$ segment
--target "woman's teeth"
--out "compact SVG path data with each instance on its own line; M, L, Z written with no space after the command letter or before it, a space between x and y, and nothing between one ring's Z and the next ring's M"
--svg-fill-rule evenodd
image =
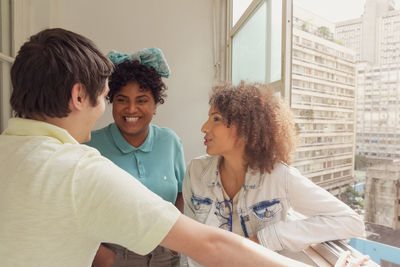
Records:
M128 122L134 122L138 120L140 118L136 117L125 117L125 120Z

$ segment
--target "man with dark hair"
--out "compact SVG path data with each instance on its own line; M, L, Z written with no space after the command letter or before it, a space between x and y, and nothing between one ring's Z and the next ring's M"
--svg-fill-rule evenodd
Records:
M105 86L106 80L113 70L113 65L94 45L91 41L84 37L62 29L44 30L43 31L31 37L21 48L11 70L11 77L13 88L11 99L11 104L13 109L18 117L30 118L34 116L65 117L70 113L69 101L71 96L71 89L76 83L80 83L85 89L90 101L93 106L97 106L97 97L102 93Z
M0 211L0 250L1 266L25 266L90 266L101 241L120 244L140 254L146 254L159 245L184 253L204 265L223 266L248 266L285 265L295 263L254 243L226 231L200 224L182 215L171 203L164 201L106 158L102 157L98 151L80 143L89 141L91 130L97 119L103 114L105 106L104 99L108 92L107 79L113 67L89 39L64 29L47 29L31 37L21 48L11 69L13 89L11 100L12 107L17 117L10 119L8 127L0 137Z

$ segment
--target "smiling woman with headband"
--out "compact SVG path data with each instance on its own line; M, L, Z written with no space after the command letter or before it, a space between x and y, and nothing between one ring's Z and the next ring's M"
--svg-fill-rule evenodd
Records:
M156 112L157 105L164 103L166 96L165 92L167 88L161 77L168 78L170 71L162 51L157 48L146 48L129 55L112 51L107 55L116 67L109 81L109 91L107 98L113 106L112 114L115 122L102 129L93 132L91 140L88 145L98 149L102 155L109 159L136 178L149 189L164 199L173 203L182 213L183 205L181 190L185 167L182 144L178 136L170 129L151 124L152 119ZM115 244L106 244L101 245L94 261L94 266L141 266L179 266L180 255L160 246L144 257Z

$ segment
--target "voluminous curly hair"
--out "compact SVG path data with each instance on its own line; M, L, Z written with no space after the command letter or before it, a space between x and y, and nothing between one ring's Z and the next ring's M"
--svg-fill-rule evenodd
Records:
M167 88L157 71L153 67L149 67L139 63L138 60L131 61L129 60L122 63L118 64L109 79L109 86L110 90L107 97L108 101L112 104L114 95L119 91L129 82L137 82L140 88L144 90L149 90L151 92L156 104L163 104L167 95L165 92Z
M291 112L288 106L279 98L275 96L273 91L265 85L256 83L246 85L243 81L240 85L236 86L229 84L224 84L213 87L209 102L222 116L225 120L227 127L234 125L237 127L237 134L239 138L244 138L246 143L244 156L249 168L253 170L258 170L262 173L266 172L270 173L273 170L274 164L282 162L290 164L292 155L298 142L297 133Z

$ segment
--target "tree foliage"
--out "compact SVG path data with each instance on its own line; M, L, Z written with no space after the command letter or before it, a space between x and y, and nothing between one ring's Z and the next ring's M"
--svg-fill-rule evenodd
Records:
M359 214L364 208L364 194L358 192L351 186L349 186L345 189L347 190L340 195L340 199L354 210L358 212Z

